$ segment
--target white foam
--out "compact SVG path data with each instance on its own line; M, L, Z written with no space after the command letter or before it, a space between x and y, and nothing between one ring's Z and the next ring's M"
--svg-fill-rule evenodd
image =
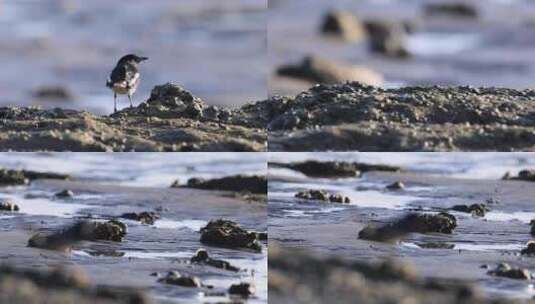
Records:
M186 228L195 231L200 231L201 229L202 228L206 226L208 222L207 221L199 220L180 220L158 219L160 220L156 220L153 226L156 228L163 229L182 229Z

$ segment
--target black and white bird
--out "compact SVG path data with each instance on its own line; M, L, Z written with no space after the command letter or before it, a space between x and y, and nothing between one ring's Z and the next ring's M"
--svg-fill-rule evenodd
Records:
M116 66L111 73L105 85L110 88L114 93L114 113L117 112L117 94L128 95L130 103L130 107L133 107L132 100L132 96L135 92L140 82L140 74L138 70L138 65L139 63L148 59L147 57L141 57L133 54L129 54L122 57L118 62Z

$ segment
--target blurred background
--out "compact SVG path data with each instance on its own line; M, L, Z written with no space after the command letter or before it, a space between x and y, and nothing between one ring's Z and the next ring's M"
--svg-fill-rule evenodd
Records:
M314 82L339 82L346 79L352 79L389 88L410 85L453 85L498 86L514 88L535 88L535 1L525 0L433 0L270 0L268 23L270 74L270 94L295 94L307 88ZM315 56L306 60L306 56Z
M0 6L0 105L42 105L46 108L57 107L88 110L100 114L109 114L113 109L113 94L105 85L106 79L120 57L128 53L135 53L151 58L141 65L142 82L134 98L135 105L146 100L154 86L168 82L177 82L209 104L235 107L252 100L265 99L267 67L266 54L266 16L267 0L135 0L125 1L91 0L2 0ZM120 108L129 105L126 96L120 96Z

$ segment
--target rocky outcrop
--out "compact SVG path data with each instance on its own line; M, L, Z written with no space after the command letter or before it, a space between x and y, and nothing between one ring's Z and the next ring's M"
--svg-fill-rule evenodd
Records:
M0 186L20 185L24 185L29 183L30 181L40 179L54 179L67 180L71 178L69 175L49 172L42 172L23 170L15 170L0 168Z
M196 288L202 287L202 283L200 279L197 277L193 276L183 275L177 271L171 271L165 275L165 277L158 279L158 282L185 287Z
M239 192L247 192L255 194L262 194L267 195L267 178L264 176L252 175L254 176L238 175L220 178L216 178L208 180L197 178L191 178L184 187L197 189L226 191ZM171 187L181 187L176 181Z
M322 34L341 39L349 42L358 41L366 38L366 30L360 20L350 12L346 11L332 11L327 13L324 17L320 30Z
M324 190L306 190L295 194L295 197L298 198L308 200L315 200L325 202L348 204L351 202L349 197L344 196L338 193L330 193Z
M531 273L528 269L518 268L511 267L509 264L505 263L500 263L495 269L488 271L489 276L490 275L509 278L513 279L524 280L530 280L532 277Z
M210 221L205 227L201 229L201 243L208 245L227 248L240 249L248 249L257 252L262 252L262 247L257 239L257 234L253 232L250 232L240 227L237 223L227 220L220 219L218 220Z
M125 213L121 215L121 218L123 218L141 222L142 224L153 225L156 220L160 218L160 216L154 212L142 212L138 213L133 212L129 213Z
M398 172L402 169L400 167L385 165L378 165L354 162L326 161L325 162L312 160L311 161L288 163L269 163L270 166L287 168L293 170L298 171L308 176L313 177L338 178L349 177L357 177L364 173L372 171Z
M209 256L208 252L204 249L199 249L195 254L190 260L191 263L198 264L206 265L225 270L234 271L232 272L237 272L241 269L230 264L229 262L212 258Z
M484 217L487 211L490 211L490 207L489 209L486 204L473 204L469 205L456 205L450 208L452 210L460 212L469 213L475 216Z
M20 211L20 210L19 206L12 202L7 200L5 201L0 201L0 211L15 212Z

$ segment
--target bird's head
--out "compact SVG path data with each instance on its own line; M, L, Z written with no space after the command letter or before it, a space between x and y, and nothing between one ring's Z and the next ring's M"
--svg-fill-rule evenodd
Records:
M148 60L148 58L147 57L143 57L133 54L129 54L124 56L119 60L119 63L134 63L136 64L146 60Z

